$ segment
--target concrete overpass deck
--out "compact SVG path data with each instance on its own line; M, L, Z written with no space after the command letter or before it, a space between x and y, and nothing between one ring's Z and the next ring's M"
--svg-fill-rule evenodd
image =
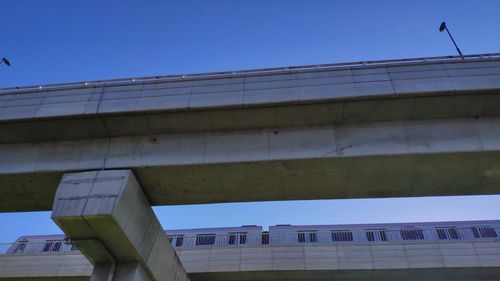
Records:
M303 66L228 72L112 80L0 89L0 119L3 132L10 128L10 133L0 134L0 143L29 142L138 135L166 134L188 132L236 130L273 127L318 125L322 124L455 117L467 117L497 115L498 111L496 95L488 95L488 102L483 100L481 95L492 91L497 92L500 87L500 54L486 54L454 57L439 57ZM433 99L420 99L429 96L439 96ZM384 103L373 103L374 98Z
M193 249L178 249L177 254L192 281L248 280L424 280L468 280L473 281L492 280L500 280L500 239L488 239L484 241L454 241L412 242L404 241L366 245L347 244L331 245L286 245L234 246L230 248L204 247ZM58 280L89 280L93 267L81 254L71 254L33 255L0 255L0 280L38 280L44 278Z
M300 67L254 71L83 83L2 90L0 112L0 195L0 211L50 210L57 185L64 173L108 169L132 169L152 205L279 200L480 194L497 194L500 184L500 54L484 55Z

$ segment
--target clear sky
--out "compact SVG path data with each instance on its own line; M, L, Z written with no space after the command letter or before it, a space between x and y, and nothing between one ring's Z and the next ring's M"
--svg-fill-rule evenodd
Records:
M9 69L0 64L0 87L171 74L352 61L448 55L455 55L456 51L445 33L437 32L440 22L445 20L464 54L500 52L500 1L402 1L207 1L13 1L3 0L0 21L0 57L6 56L13 64ZM500 196L475 196L471 197L302 201L159 207L155 209L165 228L182 228L255 224L267 226L280 223L312 224L489 219L500 219ZM50 219L50 212L0 214L0 241L11 241L22 234L46 234L60 232Z

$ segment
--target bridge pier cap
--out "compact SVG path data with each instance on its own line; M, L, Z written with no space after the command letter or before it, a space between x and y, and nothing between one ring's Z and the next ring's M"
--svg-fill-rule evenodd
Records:
M79 246L82 253L94 264L104 264L117 263L117 273L126 276L141 276L141 269L153 280L166 280L185 281L189 280L184 269L170 243L167 236L155 215L139 184L135 178L131 170L104 170L88 172L70 173L64 175L57 190L53 205L52 218L70 239L80 241ZM131 279L127 278L122 280L145 280L138 277ZM137 268L133 263L137 263L142 269Z

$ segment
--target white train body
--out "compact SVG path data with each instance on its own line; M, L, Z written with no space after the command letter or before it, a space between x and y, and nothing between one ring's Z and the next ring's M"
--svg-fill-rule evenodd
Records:
M388 243L399 241L398 243L414 243L430 241L450 241L485 239L496 240L500 239L500 220L492 220L490 221L435 222L413 223L367 224L325 225L281 225L271 226L268 231L263 231L263 227L255 225L236 227L166 230L173 247L179 249L201 247L225 247L288 244L339 244L352 243L357 244ZM48 236L21 236L1 254L29 254L44 253L48 254L78 251L77 245L68 243L63 235L52 235Z
M49 254L54 253L64 253L68 252L77 251L78 247L75 245L70 244L65 241L65 235L44 235L42 236L23 236L19 237L13 245L8 248L5 254L22 254L45 253Z
M271 244L316 243L321 244L342 243L355 243L359 244L376 243L380 243L394 241L406 241L410 242L425 241L448 240L493 239L497 239L500 235L500 221L465 221L463 222L435 222L413 223L370 224L327 225L314 225L300 226L284 225L270 226Z
M187 247L216 246L221 247L221 246L250 245L256 245L261 244L260 239L262 235L262 226L251 225L251 226L216 228L185 229L177 230L166 230L166 233L169 237L174 248Z

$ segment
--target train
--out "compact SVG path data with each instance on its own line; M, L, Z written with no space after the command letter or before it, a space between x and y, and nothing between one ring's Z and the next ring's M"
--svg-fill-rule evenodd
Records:
M500 220L483 221L459 221L435 222L367 224L317 225L293 225L287 224L271 226L266 232L261 225L245 225L238 227L204 228L169 230L165 231L174 249L184 249L202 247L224 247L290 244L365 244L398 242L399 243L415 243L433 241L451 241L485 239L500 239ZM64 253L78 251L78 244L70 241L63 235L41 235L37 236L21 236L5 250L2 254L58 253Z

